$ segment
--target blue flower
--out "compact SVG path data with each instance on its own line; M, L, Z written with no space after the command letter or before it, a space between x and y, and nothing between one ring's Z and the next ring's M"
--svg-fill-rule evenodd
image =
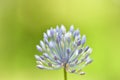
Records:
M44 39L40 41L40 45L37 45L36 48L42 53L44 54L42 55L35 55L36 60L37 59L36 63L37 61L37 67L41 69L53 70L62 68L66 68L65 69L67 72L80 74L82 75L86 73L81 71L83 70L82 69L93 61L92 60L89 56L91 54L92 50L89 46L84 46L86 41L86 37L84 34L82 37L79 30L74 30L74 26L73 25L71 26L69 31L66 31L66 27L65 29L64 25L61 25L61 27L57 26L56 29L50 28L52 29L47 30L47 32L43 34L44 38Z

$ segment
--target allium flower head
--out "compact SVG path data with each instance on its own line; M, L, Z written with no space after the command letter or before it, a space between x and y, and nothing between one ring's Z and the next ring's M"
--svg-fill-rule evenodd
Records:
M61 25L61 27L58 26L54 29L52 28L45 33L44 34L44 39L40 41L40 45L38 45L36 46L38 50L39 51L44 55L35 55L36 60L37 59L36 63L37 61L37 67L41 69L53 70L61 68L65 68L66 71L72 73L84 74L86 73L82 72L83 67L84 67L91 63L92 61L92 59L88 56L91 54L92 50L89 46L84 46L84 45L86 41L86 37L84 34L82 37L79 30L74 30L74 26L73 25L71 26L69 31L66 31L66 27L65 29L64 25Z

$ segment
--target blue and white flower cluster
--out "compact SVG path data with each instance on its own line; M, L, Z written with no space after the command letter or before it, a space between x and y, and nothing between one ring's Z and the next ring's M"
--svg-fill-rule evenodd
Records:
M44 34L44 39L40 41L40 45L38 45L36 46L38 50L39 51L44 55L35 55L36 60L37 59L36 63L37 61L37 67L41 69L53 70L57 69L62 68L62 67L66 69L67 72L80 74L82 75L86 73L84 72L82 72L83 67L84 67L92 62L92 59L88 56L91 54L92 50L89 46L84 46L84 45L86 41L86 37L84 34L82 37L79 30L74 30L74 26L73 25L71 26L69 31L66 31L66 29L64 25L59 26L61 27L58 26L57 25L55 29L52 28L45 33Z

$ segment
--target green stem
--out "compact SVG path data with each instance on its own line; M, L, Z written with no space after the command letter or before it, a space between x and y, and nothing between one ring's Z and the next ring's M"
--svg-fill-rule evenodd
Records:
M64 67L64 80L67 80L67 73Z

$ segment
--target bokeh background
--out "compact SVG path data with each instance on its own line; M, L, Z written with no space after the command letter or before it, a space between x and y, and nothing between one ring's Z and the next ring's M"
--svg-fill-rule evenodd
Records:
M77 30L79 27L81 34L86 34L87 38L87 44L93 48L93 52L91 56L93 58L94 62L88 66L84 68L84 70L87 74L84 76L82 76L74 74L69 74L68 72L68 80L120 80L120 50L119 52L120 44L120 0L0 0L0 80L63 80L63 69L58 70L54 71L40 70L36 68L36 64L34 56L36 54L41 54L36 49L36 44L39 44L39 40L43 39L42 38L43 32L45 32L48 28L63 24L65 25L68 30L69 26L73 24Z

